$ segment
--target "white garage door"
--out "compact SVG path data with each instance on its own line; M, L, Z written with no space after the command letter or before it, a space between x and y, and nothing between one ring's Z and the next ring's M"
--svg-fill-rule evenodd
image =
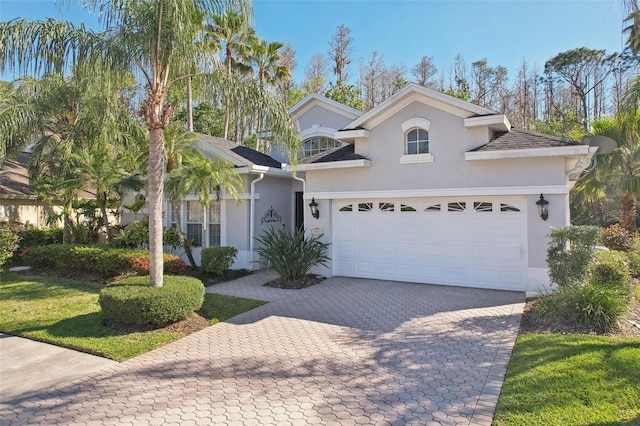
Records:
M526 223L524 199L513 197L485 199L460 197L443 199L337 200L333 201L333 261L334 275L511 290L524 290L526 271Z

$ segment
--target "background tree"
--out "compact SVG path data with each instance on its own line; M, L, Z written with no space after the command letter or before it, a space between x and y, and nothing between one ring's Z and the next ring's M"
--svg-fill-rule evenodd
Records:
M617 55L606 55L605 50L590 49L583 47L560 53L545 63L545 73L550 79L557 78L561 79L569 84L573 90L579 101L579 107L577 111L585 130L588 130L588 122L591 116L588 104L588 98L589 94L597 94L600 86L611 72ZM596 105L597 101L592 103Z
M412 74L415 79L414 81L418 84L435 90L437 86L437 82L433 80L433 77L437 75L438 71L435 65L433 57L428 56L424 55L420 60L412 69Z
M327 70L329 65L325 56L321 54L315 54L310 58L308 63L305 68L305 78L302 84L302 88L305 95L312 93L324 94L327 88Z
M350 35L351 31L349 28L342 24L337 27L336 32L330 41L328 53L329 57L333 63L333 70L336 80L336 84L345 83L349 80L349 74L346 67L351 63L351 56L353 52L353 46L352 48L353 39Z

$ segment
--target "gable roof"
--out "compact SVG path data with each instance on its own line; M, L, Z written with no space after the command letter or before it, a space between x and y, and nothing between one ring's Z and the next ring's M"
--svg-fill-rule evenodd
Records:
M304 98L287 111L289 115L294 121L315 106L320 106L353 120L363 115L363 112L318 94L312 93Z
M415 101L421 102L449 112L464 118L492 116L495 115L502 115L497 112L468 102L429 88L413 83L408 83L401 90L355 120L342 130L350 130L362 127L370 129L390 116L399 111L407 105Z
M229 161L236 167L245 167L260 166L279 169L282 167L281 163L271 157L260 152L226 139L216 137L208 135L197 133L198 137L204 142L203 150L217 157L225 159Z
M574 147L584 145L577 142L566 140L561 138L539 133L515 129L510 129L512 131L496 133L493 139L488 143L472 150L469 152L492 151L496 151L522 149L551 148L562 147Z

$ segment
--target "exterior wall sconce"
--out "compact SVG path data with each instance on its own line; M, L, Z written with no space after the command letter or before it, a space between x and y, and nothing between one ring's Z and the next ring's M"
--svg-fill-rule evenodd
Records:
M540 197L538 201L536 201L538 212L541 218L545 221L548 219L548 208L549 202L544 198L543 194L540 194Z
M311 211L311 215L316 219L320 219L319 218L320 213L318 209L318 204L316 203L314 198L312 198L312 200L310 204L309 205Z

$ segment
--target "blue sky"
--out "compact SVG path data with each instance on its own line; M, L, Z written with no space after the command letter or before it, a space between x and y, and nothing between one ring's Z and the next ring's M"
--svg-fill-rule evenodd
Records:
M289 41L296 50L298 66L294 74L295 81L301 82L307 60L316 53L326 53L328 44L338 25L343 24L350 28L354 43L353 61L349 68L353 81L358 75L358 58L369 58L375 49L381 54L387 64L403 64L409 69L415 65L423 55L432 56L439 70L446 71L457 53L462 54L468 64L486 57L490 66L504 65L513 77L523 58L542 71L545 61L560 52L579 47L605 49L609 52L621 51L625 38L621 35L623 12L620 0L578 1L484 1L421 1L264 0L254 0L254 23L259 36L270 41ZM90 15L79 6L61 8L51 0L0 0L0 21L17 18L38 19L53 17L71 20L75 23L85 22L88 26L99 29L96 17Z

